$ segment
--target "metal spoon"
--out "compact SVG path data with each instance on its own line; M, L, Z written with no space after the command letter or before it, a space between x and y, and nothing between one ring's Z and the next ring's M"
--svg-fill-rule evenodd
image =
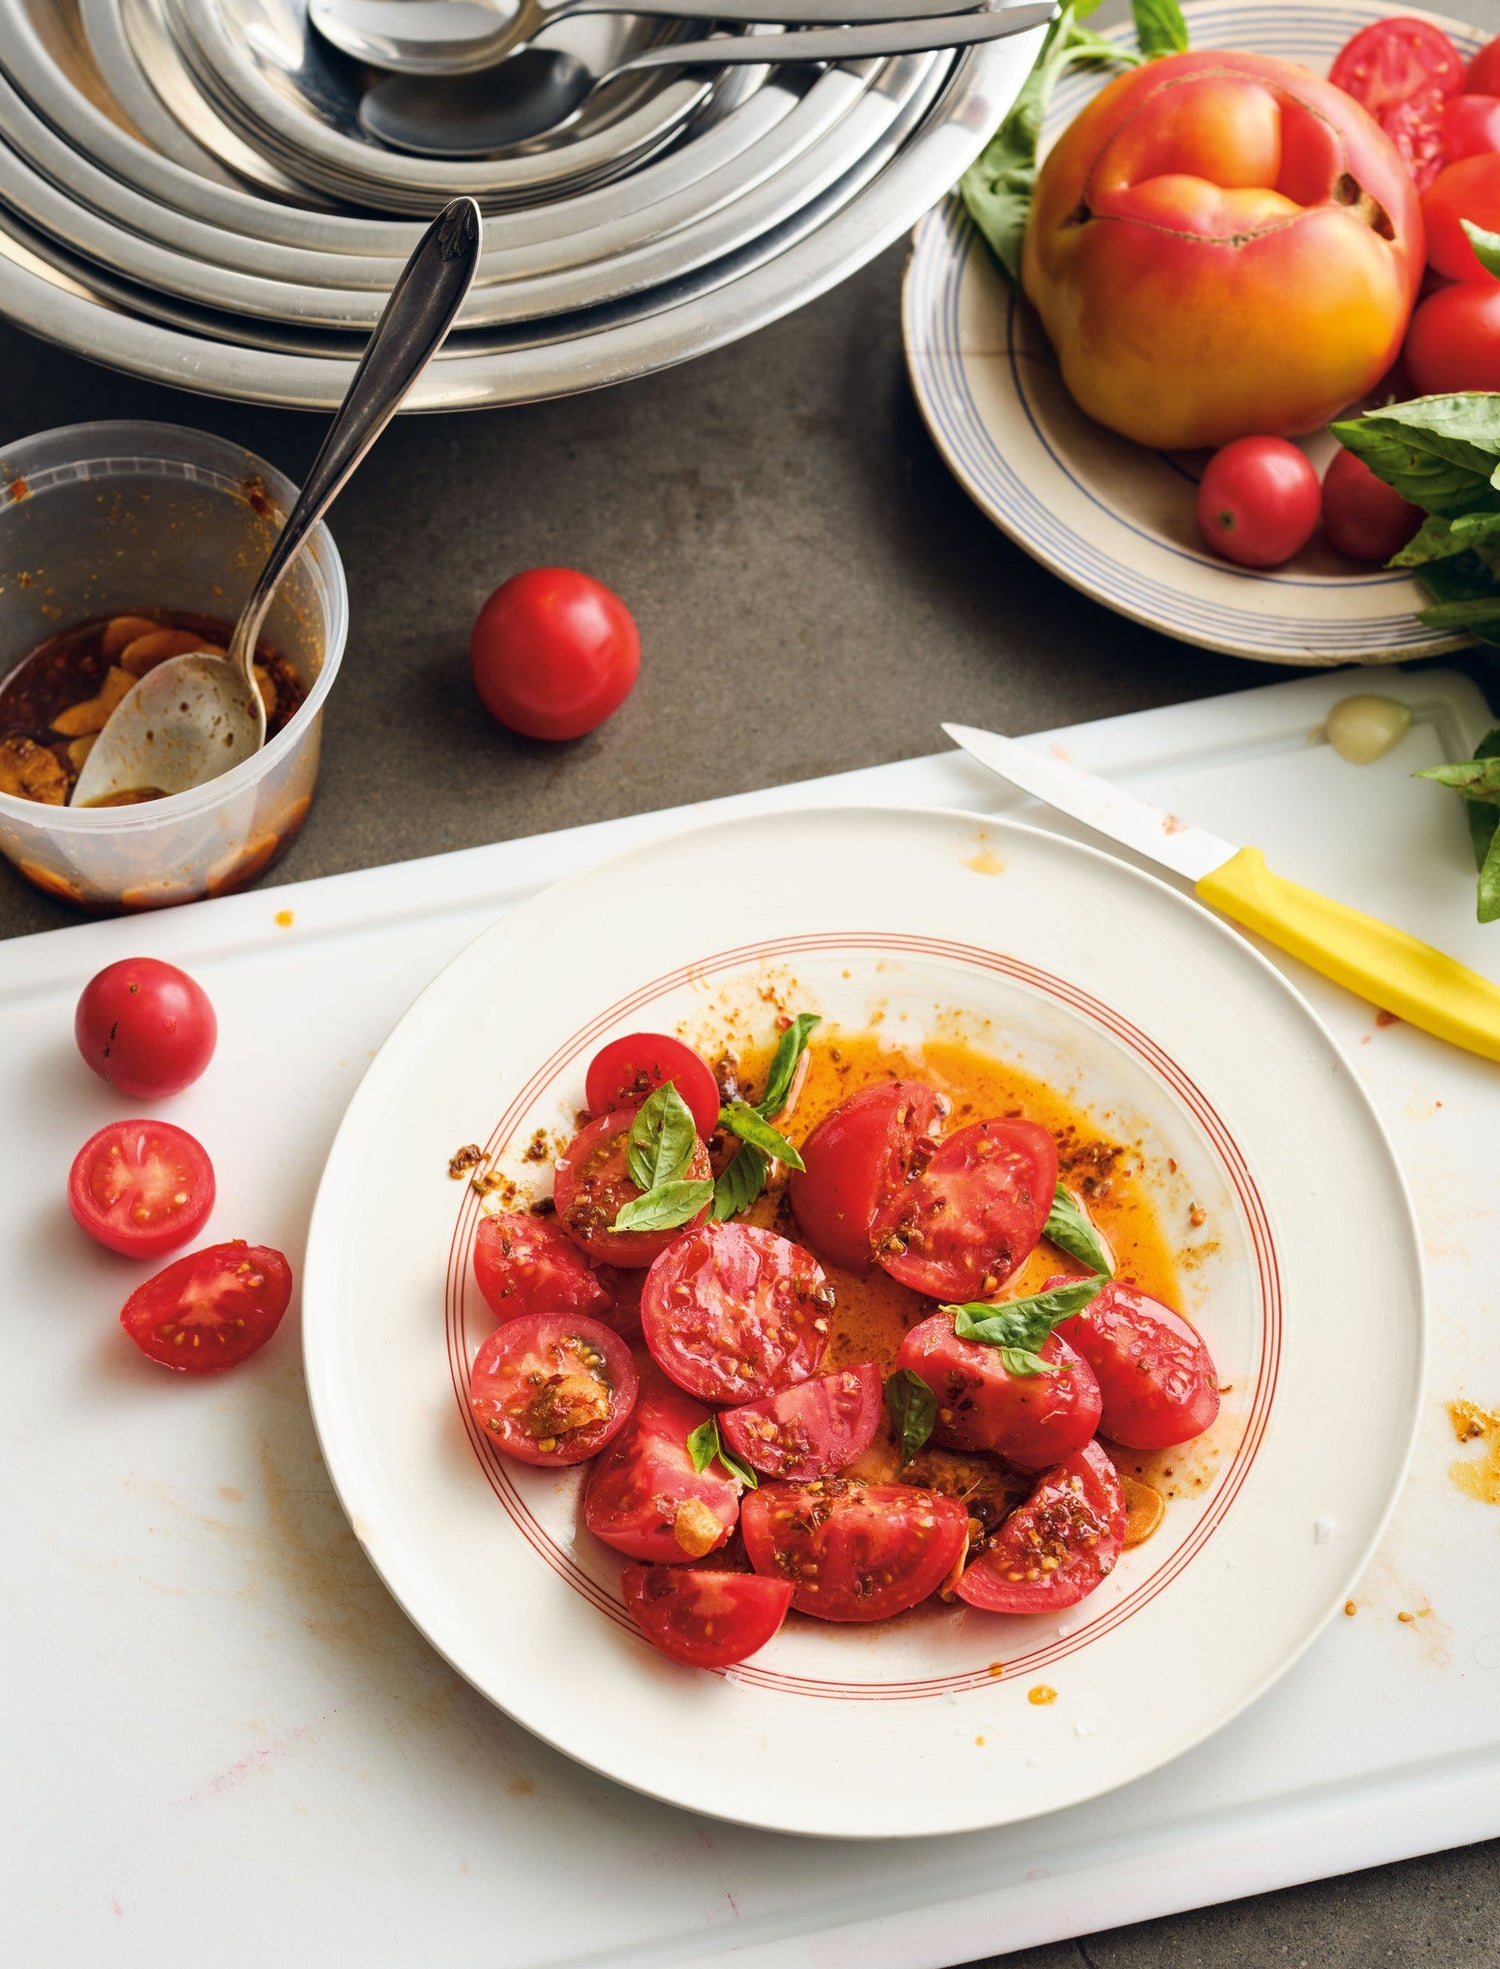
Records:
M364 64L396 73L453 77L493 66L552 24L575 15L613 13L751 24L848 24L950 15L963 9L953 0L308 0L308 20L329 43Z
M472 282L480 251L481 215L472 198L452 201L427 230L402 272L295 504L236 623L228 655L198 652L167 660L146 673L123 698L95 740L71 795L71 806L105 804L118 794L149 790L169 795L208 782L254 755L266 743L266 713L251 670L259 632L280 582L319 521L387 424L445 338Z
M843 61L964 46L1011 36L1051 22L1057 10L1050 0L991 11L849 28L832 28L771 35L714 36L702 41L662 44L602 71L591 69L578 55L555 49L530 48L491 71L441 80L405 75L388 75L367 90L359 107L359 123L373 137L392 148L438 158L484 157L541 135L566 122L595 90L625 73L690 66Z

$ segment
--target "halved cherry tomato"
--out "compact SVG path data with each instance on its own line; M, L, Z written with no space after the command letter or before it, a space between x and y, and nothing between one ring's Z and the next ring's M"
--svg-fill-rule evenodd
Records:
M919 1082L896 1081L862 1088L823 1119L800 1146L806 1170L790 1175L789 1192L798 1225L822 1259L849 1269L866 1269L871 1261L870 1229L879 1201L899 1190L949 1107L944 1097Z
M1330 69L1329 79L1363 105L1386 131L1421 191L1443 165L1442 126L1444 102L1464 87L1464 64L1452 42L1431 21L1399 16L1379 20L1357 33L1343 48Z
M1463 94L1446 99L1443 121L1443 145L1446 158L1451 163L1468 156L1500 151L1500 96Z
M728 1540L739 1515L739 1485L716 1460L699 1473L687 1449L687 1437L707 1420L710 1412L654 1372L641 1386L634 1412L624 1430L603 1452L590 1470L584 1496L584 1518L590 1532L629 1557L652 1563L682 1564L705 1556Z
M109 965L90 980L79 999L75 1015L75 1037L80 1053L94 1071L130 1099L150 1099L178 1092L196 1080L207 1067L216 1046L217 1020L208 996L193 978L173 965L151 958L130 958Z
M620 1268L645 1268L682 1233L682 1227L653 1232L616 1232L612 1227L621 1207L643 1194L628 1175L627 1141L636 1110L619 1108L590 1122L573 1139L559 1161L553 1183L557 1220L570 1237L594 1258ZM683 1180L707 1180L712 1174L707 1149L698 1140ZM701 1224L708 1205L693 1221Z
M507 1320L481 1344L470 1373L470 1404L477 1419L501 1451L531 1465L568 1466L582 1462L607 1446L626 1425L638 1395L638 1376L626 1344L608 1328L587 1317L534 1313Z
M1340 552L1357 561L1383 565L1411 539L1423 522L1423 510L1408 502L1351 452L1340 448L1324 475L1322 494L1322 524L1330 543Z
M68 1203L76 1222L96 1241L126 1256L147 1258L160 1255L188 1241L206 1221L215 1200L214 1172L208 1154L192 1135L172 1124L148 1118L111 1122L88 1139L72 1162L68 1183Z
M1211 1425L1219 1412L1218 1373L1206 1346L1192 1327L1173 1310L1129 1284L1112 1280L1078 1313L1060 1323L1057 1330L1092 1368L1103 1403L1099 1432L1124 1447L1153 1451L1191 1441Z
M793 1587L792 1604L803 1612L838 1623L881 1620L916 1605L936 1590L960 1558L968 1538L966 1507L953 1498L899 1484L866 1485L837 1476L805 1485L771 1484L747 1495L742 1507L742 1528L746 1550L756 1573L788 1581Z
M814 1375L827 1345L835 1293L818 1263L807 1250L768 1230L734 1222L713 1222L679 1235L652 1265L641 1295L643 1336L655 1361L675 1382L702 1400L718 1403L758 1400Z
M641 1032L609 1042L592 1060L586 1076L586 1100L591 1113L640 1106L651 1092L670 1080L690 1110L699 1136L706 1139L716 1130L720 1104L719 1089L710 1068L692 1048L672 1036Z
M880 1370L870 1362L821 1374L763 1400L720 1412L719 1425L722 1438L742 1460L761 1473L786 1482L804 1482L845 1469L868 1449L879 1423L883 1386Z
M725 1668L741 1662L767 1645L781 1626L792 1600L791 1585L751 1573L730 1573L665 1566L627 1565L620 1580L625 1603L643 1634L660 1652L683 1664L706 1669Z
M1099 1386L1089 1364L1055 1330L1037 1351L1053 1371L1026 1376L1009 1374L997 1348L956 1336L952 1314L939 1312L906 1333L898 1354L898 1366L914 1372L932 1389L939 1405L931 1439L943 1448L998 1453L1023 1470L1049 1468L1091 1440L1099 1426L1102 1406Z
M1494 279L1478 260L1462 223L1466 220L1487 231L1500 230L1500 153L1488 152L1462 157L1441 171L1423 195L1422 206L1426 228L1428 264L1433 270L1453 280L1483 282Z
M218 1372L233 1367L263 1346L275 1331L291 1301L292 1271L281 1252L237 1240L205 1248L173 1262L130 1294L119 1316L126 1333L148 1357L170 1369L194 1373Z
M473 1264L477 1284L489 1308L504 1322L526 1315L597 1316L609 1305L609 1293L588 1261L554 1221L515 1211L482 1218L475 1237Z
M953 1303L990 1299L1038 1243L1054 1198L1058 1168L1056 1144L1047 1129L1020 1118L986 1120L964 1127L942 1140L918 1177L881 1197L871 1230L875 1254L884 1271L917 1292Z
M1123 1548L1126 1512L1122 1489L1113 1465L1097 1443L1091 1443L1048 1472L961 1575L956 1591L968 1604L999 1613L1026 1614L1061 1610L1082 1600L1111 1572Z

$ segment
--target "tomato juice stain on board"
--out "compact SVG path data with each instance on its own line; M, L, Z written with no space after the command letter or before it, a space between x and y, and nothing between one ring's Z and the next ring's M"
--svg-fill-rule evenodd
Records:
M1482 1454L1456 1460L1449 1467L1450 1480L1463 1492L1478 1501L1500 1506L1500 1412L1485 1410L1464 1398L1447 1403L1447 1411L1457 1439L1461 1444L1482 1444Z

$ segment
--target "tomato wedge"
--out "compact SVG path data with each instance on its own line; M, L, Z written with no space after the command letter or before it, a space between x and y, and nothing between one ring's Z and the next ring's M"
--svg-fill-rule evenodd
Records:
M645 1342L657 1364L683 1389L710 1403L736 1403L763 1398L815 1374L827 1344L834 1294L820 1266L808 1251L771 1231L734 1222L709 1223L680 1235L651 1266L642 1292L641 1313Z
M1050 1132L1035 1123L1019 1118L985 1120L960 1129L941 1141L917 1178L881 1196L871 1234L878 1262L893 1278L924 1295L953 1303L990 1299L1038 1243L1052 1205L1057 1179L1057 1150Z
M1134 1287L1116 1280L1106 1285L1086 1306L1055 1329L1091 1366L1102 1398L1101 1434L1124 1447L1142 1450L1162 1449L1195 1439L1213 1423L1219 1411L1218 1372L1206 1346L1192 1327L1173 1310Z
M1102 1406L1099 1386L1087 1360L1054 1331L1037 1351L1053 1371L1015 1376L1006 1370L999 1348L956 1336L952 1313L939 1312L906 1333L898 1354L898 1366L916 1373L933 1391L939 1405L931 1439L940 1446L967 1451L990 1451L1025 1470L1047 1469L1091 1440L1099 1426Z
M871 1264L871 1226L879 1200L900 1189L915 1162L930 1150L932 1135L948 1110L948 1102L933 1089L915 1081L895 1081L863 1088L826 1116L810 1133L799 1149L806 1168L790 1176L789 1193L798 1225L814 1249L826 1261L851 1269L865 1269Z
M488 1306L502 1322L526 1315L595 1316L609 1304L609 1293L579 1249L552 1221L517 1212L482 1218L475 1237L473 1264L477 1284Z
M589 1065L585 1083L588 1108L594 1114L641 1105L653 1090L671 1081L692 1114L698 1134L705 1139L716 1130L720 1104L719 1088L710 1067L694 1049L672 1036L656 1033L635 1033L607 1043Z
M263 1346L276 1329L291 1301L292 1271L281 1252L237 1240L205 1248L173 1262L130 1294L119 1316L126 1333L149 1358L170 1369L194 1373L218 1372L233 1367Z
M1020 1615L1061 1610L1082 1600L1111 1572L1123 1548L1126 1512L1122 1488L1112 1463L1097 1443L1091 1443L1048 1472L961 1575L956 1592L969 1604L990 1611Z
M1357 33L1337 55L1328 78L1366 108L1383 129L1406 164L1419 191L1425 190L1446 162L1443 131L1446 103L1464 87L1464 64L1452 42L1434 23L1414 17L1391 17L1376 22Z
M681 1227L655 1232L616 1232L612 1227L622 1207L642 1194L628 1174L627 1143L636 1110L619 1108L590 1122L574 1138L558 1162L553 1189L558 1221L569 1236L594 1259L623 1268L646 1268L682 1232ZM712 1173L707 1150L699 1139L683 1180L707 1180ZM700 1223L707 1212L707 1205L694 1221Z
M638 1395L638 1376L626 1344L601 1323L581 1316L529 1314L505 1321L481 1345L471 1368L470 1401L474 1414L500 1451L521 1461L542 1466L570 1466L588 1459L614 1439L627 1423Z
M720 1412L719 1427L723 1440L744 1461L763 1474L787 1482L804 1482L837 1473L858 1459L870 1445L878 1427L883 1391L882 1376L875 1364L867 1363L823 1373L760 1401Z
M717 1461L697 1472L687 1449L687 1436L708 1419L709 1411L654 1372L641 1386L634 1411L625 1429L602 1453L589 1473L583 1505L585 1523L594 1535L633 1559L675 1565L703 1557L727 1541L739 1515L739 1485Z
M85 1143L73 1161L68 1180L68 1203L74 1219L87 1234L105 1247L130 1257L147 1258L161 1255L190 1240L207 1219L215 1199L214 1171L206 1151L192 1135L169 1123L147 1118L108 1123Z
M967 1541L968 1512L956 1499L898 1484L866 1485L847 1478L829 1478L804 1485L770 1484L746 1496L741 1521L746 1551L756 1572L792 1583L792 1604L804 1613L839 1623L881 1620L916 1605L935 1591L960 1559Z
M764 1647L781 1627L792 1600L791 1585L757 1575L663 1566L627 1565L620 1580L625 1603L643 1634L654 1647L675 1661L698 1668L725 1668L740 1662Z

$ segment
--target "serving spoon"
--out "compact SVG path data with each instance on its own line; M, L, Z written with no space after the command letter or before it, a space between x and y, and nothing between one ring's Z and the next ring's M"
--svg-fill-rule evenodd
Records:
M368 134L392 148L438 158L479 158L539 136L568 121L595 90L623 74L682 67L837 62L958 47L1001 39L1050 22L1057 14L1051 0L1001 9L861 26L803 30L784 34L716 36L700 41L662 44L603 70L590 67L579 55L558 49L527 48L495 70L437 80L424 76L388 75L368 88L359 106L359 121Z
M254 755L266 741L266 713L252 671L259 633L279 585L311 533L368 452L443 341L471 285L480 252L481 218L476 202L466 197L454 200L439 214L405 264L314 463L237 620L227 655L203 650L170 659L149 670L125 695L97 736L72 791L70 806L109 804L120 796L180 793L218 777Z

